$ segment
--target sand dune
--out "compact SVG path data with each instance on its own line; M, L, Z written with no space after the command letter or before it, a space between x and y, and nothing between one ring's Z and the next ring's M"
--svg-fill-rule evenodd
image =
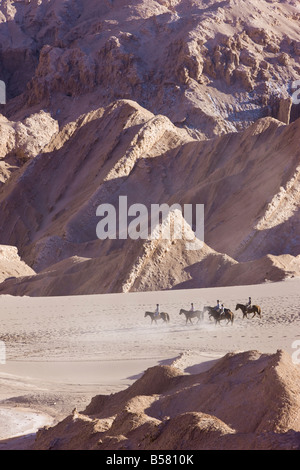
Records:
M299 144L300 126L297 82L300 72L299 7L295 0L170 0L58 1L54 0L0 2L0 103L0 145L0 449L299 449L299 371L300 187ZM188 236L178 240L121 239L119 226L115 238L99 239L97 207L106 202L116 209L120 196L127 197L128 207L140 202L149 212L152 204L204 205L204 241L194 250L187 250ZM179 312L181 307L215 305L218 298L234 313L234 323L216 325L205 313L203 322L188 324ZM235 305L249 298L262 307L262 317L244 318ZM170 323L151 324L144 311L153 310L157 303L170 314ZM182 222L182 214L175 213L176 220Z

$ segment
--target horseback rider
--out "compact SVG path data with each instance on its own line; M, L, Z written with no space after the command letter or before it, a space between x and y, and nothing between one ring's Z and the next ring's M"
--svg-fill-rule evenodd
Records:
M194 312L194 305L192 302L191 305L190 311L193 312Z
M154 314L154 315L156 318L159 314L159 304L156 304L156 308Z
M251 297L249 297L249 299L247 303L246 304L246 311L249 311L250 307L251 309L252 303Z
M220 313L222 308L219 300L217 300L217 304L214 308L214 310L215 310L219 313Z

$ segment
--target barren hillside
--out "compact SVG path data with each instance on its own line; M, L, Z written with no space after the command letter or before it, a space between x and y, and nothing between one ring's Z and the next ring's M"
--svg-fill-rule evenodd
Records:
M0 286L1 293L40 295L114 292L257 283L300 275L299 202L300 135L299 106L293 103L293 82L300 77L299 5L294 1L219 1L186 0L134 1L129 5L123 0L99 2L95 1L7 1L0 5L0 79L6 83L8 104L0 106L3 116L0 121L0 243L16 247L22 260L38 274L7 281ZM99 240L96 234L98 205L105 203L118 207L119 196L127 196L129 205L144 204L150 212L151 204L205 204L204 248L187 251L185 241Z

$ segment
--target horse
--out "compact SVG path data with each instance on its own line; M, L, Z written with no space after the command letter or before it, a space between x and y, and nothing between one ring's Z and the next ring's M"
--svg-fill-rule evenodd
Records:
M252 319L257 313L260 318L261 318L261 312L262 314L261 307L257 305L252 305L250 308L245 305L241 304L237 304L235 310L241 309L241 310L243 314L243 318L245 317L247 318L248 313L253 313Z
M197 323L204 318L204 312L199 310L191 311L183 309L180 309L179 315L184 314L186 318L186 323L187 325L188 321L193 325L192 318L198 318L198 322Z
M227 320L227 324L231 322L232 325L234 321L234 315L232 311L230 309L224 308L224 312L220 314L220 320Z
M222 313L218 311L213 307L207 306L204 307L204 312L207 311L209 312L209 317L213 317L215 321L215 324L221 324L219 323L223 320L227 320L227 324L231 322L232 325L234 321L234 316L233 312L229 309L225 308L223 313Z
M161 312L157 314L154 312L147 312L146 310L144 317L150 316L152 325L153 321L157 324L157 320L162 319L164 323L168 323L170 321L170 317L168 313L164 312Z

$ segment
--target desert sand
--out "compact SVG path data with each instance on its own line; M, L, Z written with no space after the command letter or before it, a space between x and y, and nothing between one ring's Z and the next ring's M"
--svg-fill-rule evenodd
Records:
M282 349L291 357L297 369L300 358L296 341L300 342L300 279L296 278L277 283L267 283L259 285L155 292L43 298L1 296L1 328L0 339L6 346L6 363L0 365L0 424L1 449L25 449L33 445L36 431L46 425L52 426L72 413L72 409L84 410L95 396L115 394L130 387L147 369L159 365L173 365L186 374L195 374L207 370L229 352L254 351L273 354ZM203 322L186 325L184 317L179 315L180 308L189 308L192 301L197 309L206 305L215 305L218 298L235 313L234 325L223 322L218 326L205 315ZM236 302L246 302L249 295L262 307L262 317L243 319L241 311L235 311ZM157 302L170 316L170 323L151 324L150 317L144 318L145 311L153 310Z

